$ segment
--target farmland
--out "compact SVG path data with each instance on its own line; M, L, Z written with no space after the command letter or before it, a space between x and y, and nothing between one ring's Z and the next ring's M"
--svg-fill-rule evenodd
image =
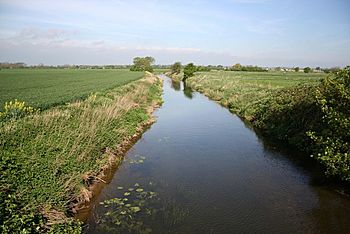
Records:
M83 70L73 69L6 69L0 71L0 112L3 107L5 102L16 99L27 102L25 103L36 108L45 109L71 101L84 99L91 93L97 91L102 91L116 87L142 77L143 72L131 72L128 70L119 69L97 70L87 69Z

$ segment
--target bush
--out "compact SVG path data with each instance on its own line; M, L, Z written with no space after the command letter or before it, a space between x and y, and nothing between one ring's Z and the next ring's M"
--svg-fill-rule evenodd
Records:
M310 67L306 67L303 69L304 73L310 73L311 72L311 68Z
M171 74L179 74L181 72L181 68L182 66L180 62L175 62L171 67Z
M322 122L322 128L315 131L309 131L308 134L314 142L318 148L316 158L326 166L327 172L330 175L339 175L343 180L350 181L350 149L349 145L350 139L350 68L349 66L335 74L331 74L321 81L321 83L316 92L316 96L317 104L322 111L323 115Z
M0 120L18 119L34 112L35 111L34 108L25 105L25 102L18 101L16 98L15 101L6 102L4 108L4 112L0 112Z
M187 64L184 68L184 78L182 79L186 80L188 78L193 76L196 71L196 66L192 63Z

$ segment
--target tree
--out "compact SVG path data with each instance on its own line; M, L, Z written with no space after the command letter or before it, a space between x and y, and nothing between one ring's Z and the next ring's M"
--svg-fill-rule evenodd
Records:
M242 67L240 63L235 63L237 64L233 65L233 70L240 71Z
M133 64L130 69L132 71L146 71L153 72L152 64L156 61L155 60L153 57L148 56L146 57L135 57L133 60Z
M311 72L311 68L310 67L306 67L303 69L304 73L308 73Z
M181 66L182 68L181 62L175 62L171 67L171 74L179 74L181 71Z
M186 81L186 79L193 76L195 71L196 71L196 66L192 63L187 64L184 68L184 76L183 80Z
M299 67L295 67L294 70L295 72L299 72L300 68Z

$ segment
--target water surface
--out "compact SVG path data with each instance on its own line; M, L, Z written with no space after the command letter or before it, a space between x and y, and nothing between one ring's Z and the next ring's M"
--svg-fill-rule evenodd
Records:
M145 233L149 232L158 233L350 233L350 199L331 188L320 184L315 184L315 173L296 159L298 155L292 150L281 147L272 147L260 138L237 117L224 108L200 94L184 88L180 84L172 83L170 79L164 77L164 105L156 111L157 121L128 152L124 161L115 174L110 184L104 188L101 194L92 205L92 212L87 222L86 233Z

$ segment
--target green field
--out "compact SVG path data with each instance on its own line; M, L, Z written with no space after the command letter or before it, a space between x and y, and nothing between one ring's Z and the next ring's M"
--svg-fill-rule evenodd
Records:
M322 73L299 73L291 72L287 73L279 72L247 72L225 71L212 71L210 72L197 72L194 77L189 78L187 83L193 88L201 92L224 105L229 107L231 111L249 120L253 118L260 106L256 104L269 99L275 95L276 91L302 85L317 85L322 77L326 75Z
M228 71L213 71L211 72L197 72L195 77L204 77L209 80L213 80L222 84L227 82L234 81L250 84L253 84L267 86L280 88L285 87L290 87L299 84L307 84L318 83L320 78L325 77L325 73L314 73L292 72L250 72Z
M86 69L82 70L74 69L5 69L0 71L0 110L2 110L5 102L17 99L23 101L36 108L45 109L57 105L66 103L71 101L85 98L91 93L97 91L102 91L116 87L142 77L144 72L131 72L125 69L118 69L98 70Z

